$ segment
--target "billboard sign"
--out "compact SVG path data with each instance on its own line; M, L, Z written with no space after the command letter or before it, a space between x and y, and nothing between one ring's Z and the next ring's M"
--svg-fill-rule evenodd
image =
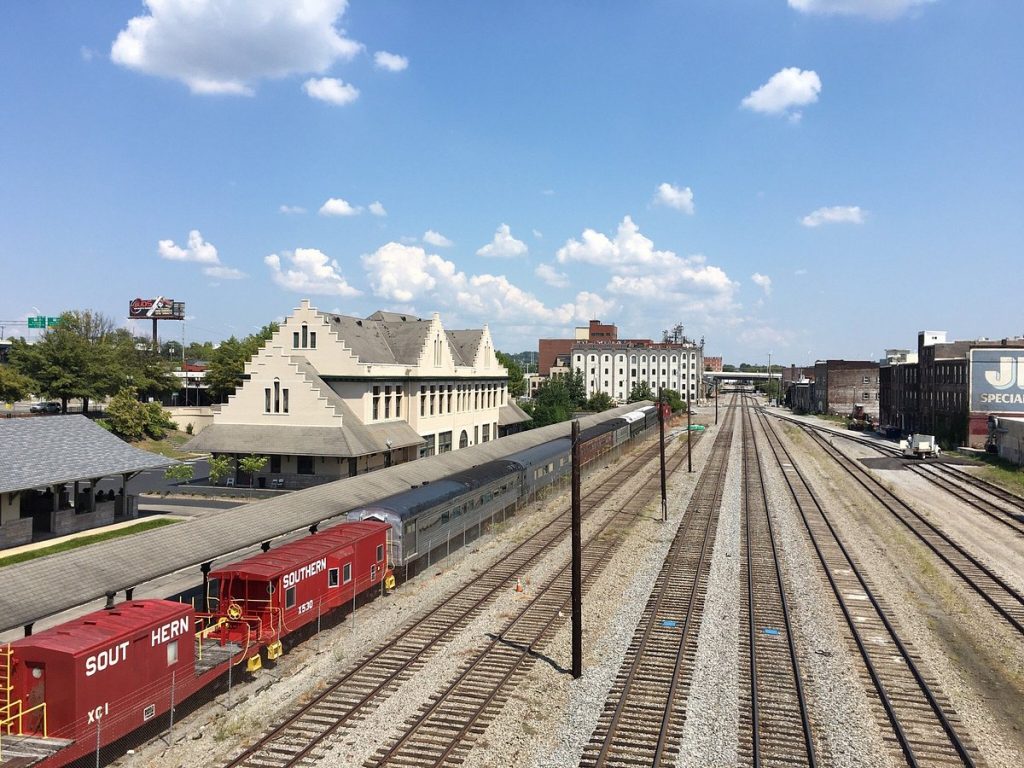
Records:
M1024 413L1024 348L976 348L970 350L970 408L972 412Z
M137 298L131 301L129 307L129 319L159 319L184 320L185 308L184 302L176 302L171 299L163 297L158 297L154 299L147 299Z

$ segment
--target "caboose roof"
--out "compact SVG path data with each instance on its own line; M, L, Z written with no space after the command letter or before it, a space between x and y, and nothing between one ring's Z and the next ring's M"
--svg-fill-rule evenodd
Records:
M132 600L117 605L111 610L100 610L10 643L15 648L42 648L75 656L87 654L102 648L106 648L123 639L128 639L191 613L191 605L163 600Z
M314 534L212 571L209 577L222 579L229 575L244 575L251 580L272 580L284 575L303 565L332 553L349 550L362 540L391 526L376 520L341 524Z

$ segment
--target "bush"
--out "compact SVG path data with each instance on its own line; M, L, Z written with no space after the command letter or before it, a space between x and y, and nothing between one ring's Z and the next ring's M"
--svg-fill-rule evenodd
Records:
M139 401L135 387L124 387L111 400L107 408L109 429L126 441L138 441L147 436L157 440L165 438L167 429L176 429L176 425L158 402L143 403Z
M193 434L193 425L190 421L186 426L186 434L191 435Z

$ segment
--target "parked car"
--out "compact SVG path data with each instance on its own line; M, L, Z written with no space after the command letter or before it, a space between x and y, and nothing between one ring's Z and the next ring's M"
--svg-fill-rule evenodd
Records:
M61 413L61 407L60 403L54 402L50 402L42 402L34 404L30 407L30 412L35 413Z

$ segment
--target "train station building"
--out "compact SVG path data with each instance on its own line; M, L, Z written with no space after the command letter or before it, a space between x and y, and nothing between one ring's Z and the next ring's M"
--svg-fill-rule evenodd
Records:
M252 453L270 457L266 467L255 479L263 487L294 489L370 472L377 469L486 442L518 429L529 417L508 397L508 371L498 362L488 328L446 331L438 314L427 320L407 314L378 311L365 319L323 312L304 300L246 366L244 383L214 415L213 423L187 445L188 449L241 458ZM234 481L248 483L248 478L238 475Z

